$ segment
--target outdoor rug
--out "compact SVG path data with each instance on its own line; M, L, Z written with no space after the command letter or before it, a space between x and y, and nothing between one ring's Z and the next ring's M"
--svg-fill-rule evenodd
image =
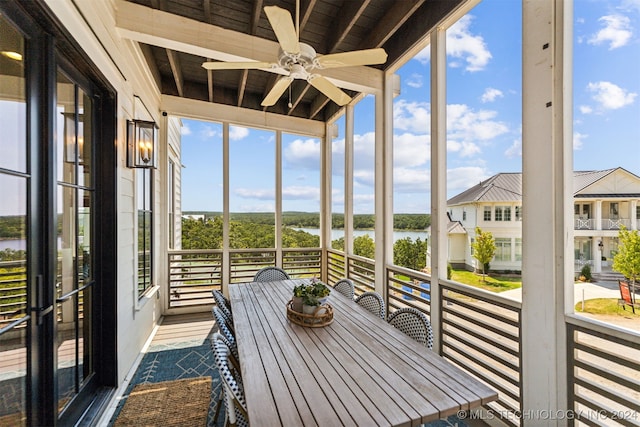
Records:
M211 377L198 377L185 379L155 383L139 384L135 386L127 398L126 402L115 422L115 427L135 426L206 426L207 418L210 403Z
M210 389L206 394L209 409L206 423L200 424L212 427L223 427L225 418L223 407L216 422L212 421L218 396L221 390L221 382L208 339L204 340L196 340L176 343L155 345L150 346L140 363L111 418L108 426L113 426L118 416L136 385L141 384L149 384L190 378L211 377ZM181 407L189 402L182 399L175 398L176 404ZM166 424L160 422L161 426Z

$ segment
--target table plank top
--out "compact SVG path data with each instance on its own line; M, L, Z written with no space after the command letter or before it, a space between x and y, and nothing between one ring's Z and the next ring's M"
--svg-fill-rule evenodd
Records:
M334 309L334 321L329 325L319 328L303 327L289 321L286 314L286 304L291 299L293 286L310 279L296 279L272 282L255 282L230 285L229 290L249 418L253 425L285 426L384 425L403 426L418 425L454 414L459 410L471 409L497 399L497 393L468 374L339 293L331 292L328 302Z

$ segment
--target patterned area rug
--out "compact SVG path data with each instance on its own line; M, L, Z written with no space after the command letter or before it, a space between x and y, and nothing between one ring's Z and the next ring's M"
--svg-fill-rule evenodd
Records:
M113 426L127 399L135 386L139 384L146 384L190 378L205 377L211 377L210 405L207 418L207 427L222 427L224 423L224 407L220 412L216 424L213 419L215 408L221 388L221 384L210 345L208 341L197 340L185 342L151 346L143 358L138 368L111 419L109 426Z
M164 382L139 384L133 388L115 422L115 427L162 426L169 427L202 426L206 424L210 401L211 377L197 377Z

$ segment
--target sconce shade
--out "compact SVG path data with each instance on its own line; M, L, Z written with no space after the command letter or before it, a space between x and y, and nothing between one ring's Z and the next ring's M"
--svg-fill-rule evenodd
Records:
M131 168L156 168L157 164L156 160L157 156L157 127L155 122L136 120L131 121L127 121L127 166Z

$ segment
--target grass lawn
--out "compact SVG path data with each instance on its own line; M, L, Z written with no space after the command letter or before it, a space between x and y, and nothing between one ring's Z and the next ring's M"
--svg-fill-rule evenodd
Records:
M598 298L585 301L585 306L584 313L595 314L601 314L623 316L627 317L633 315L630 307L627 307L625 311L618 304L618 299L612 298ZM575 305L575 312L579 313L583 312L582 307L582 302L580 302ZM636 310L635 316L640 317L640 311Z
M482 280L482 275L464 270L454 270L452 272L452 280L465 284L494 292L500 292L512 289L516 289L522 287L522 281L521 277L510 277L495 275L489 276L485 274L485 281Z

